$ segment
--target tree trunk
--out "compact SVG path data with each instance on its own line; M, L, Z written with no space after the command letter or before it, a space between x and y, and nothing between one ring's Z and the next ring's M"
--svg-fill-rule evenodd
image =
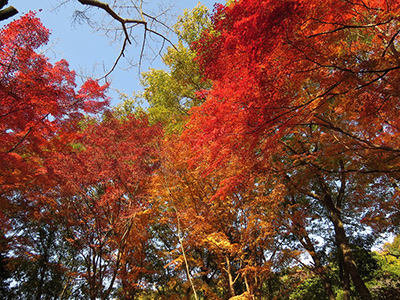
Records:
M344 258L341 249L337 246L338 255L339 275L340 280L342 284L343 298L343 300L350 300L351 296L350 287L350 278L348 269L346 268L344 262ZM339 244L336 240L336 244L338 245Z
M341 185L339 193L336 200L336 205L335 205L329 190L322 176L318 175L319 181L324 195L319 199L326 208L330 215L330 219L334 226L336 246L339 248L343 257L343 266L344 274L349 273L356 289L360 296L364 300L373 300L370 292L359 274L358 269L353 257L352 251L349 245L348 241L341 218L341 212L342 204L345 193L344 193L346 181L344 174L341 177Z
M226 264L227 266L226 270L228 277L229 287L230 297L234 297L235 296L234 281L231 273L230 262L229 258L230 257L226 256Z
M356 290L359 294L363 300L373 300L370 292L366 286L360 275L352 254L352 251L349 245L340 215L340 211L335 208L329 209L333 207L327 207L330 213L331 220L334 226L335 232L336 242L342 253L343 257L344 269L344 273L348 272L350 275Z
M343 296L343 300L351 300L350 285L350 276L348 268L347 268L346 264L343 264L343 292L344 290Z

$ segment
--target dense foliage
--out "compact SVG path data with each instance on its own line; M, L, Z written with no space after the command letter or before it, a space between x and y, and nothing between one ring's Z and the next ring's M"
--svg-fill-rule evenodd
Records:
M393 0L350 1L284 0L239 0L216 6L211 18L201 5L181 16L175 28L179 41L163 56L168 70L150 70L143 75L144 92L124 101L116 108L107 107L106 88L91 79L78 88L65 60L52 65L37 49L47 42L49 33L32 13L6 26L0 33L0 222L0 296L5 299L342 299L396 299L400 297L400 263L399 236L375 253L371 249L389 235L399 234L400 126L399 110L400 54L400 2Z

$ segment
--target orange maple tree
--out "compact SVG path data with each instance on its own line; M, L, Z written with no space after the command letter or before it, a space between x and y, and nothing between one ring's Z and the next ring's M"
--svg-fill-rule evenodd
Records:
M146 252L149 245L149 227L152 221L153 210L148 200L148 187L153 173L159 166L155 149L162 130L157 126L150 126L146 118L136 118L132 116L125 119L118 119L108 112L100 123L89 124L72 143L70 147L64 147L63 151L54 154L52 159L48 161L48 167L52 174L55 187L47 192L48 201L54 201L53 208L67 232L66 239L75 248L83 263L72 276L76 279L82 279L86 282L87 296L91 299L107 299L119 285L121 297L134 297L135 293L143 288L140 283L144 276L149 273L151 264L146 256Z
M231 164L223 169L208 170L207 165L196 161L195 155L185 142L173 137L167 137L161 149L161 165L153 180L153 189L154 205L158 204L161 217L159 221L169 227L176 240L176 247L169 253L168 268L185 271L187 279L187 289L191 289L194 294L198 293L209 299L219 299L222 293L219 289L223 286L223 294L230 297L245 293L249 295L261 295L264 283L271 276L273 268L277 269L296 259L301 252L280 247L282 240L277 239L278 231L286 215L281 213L281 206L278 200L282 196L284 188L269 193L264 184L250 179L242 178L241 182L233 187L225 188L223 192L218 191L224 180L229 180L236 173L240 171L241 165L231 157ZM280 183L268 181L271 185Z

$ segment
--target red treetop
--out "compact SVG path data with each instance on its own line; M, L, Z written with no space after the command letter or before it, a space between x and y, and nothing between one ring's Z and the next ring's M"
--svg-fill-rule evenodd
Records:
M38 171L43 172L39 162L45 153L51 138L60 133L65 124L72 121L76 122L87 113L98 113L108 102L104 93L108 85L100 86L95 80L89 80L76 92L75 73L69 70L67 61L62 60L52 65L44 55L34 52L40 47L47 43L49 36L49 31L43 26L38 18L31 12L16 21L12 22L0 31L0 174L0 186L5 189L16 187L34 178Z
M197 152L207 157L211 168L230 160L231 155L260 159L268 156L268 152L274 150L280 138L292 132L293 128L312 123L332 128L354 143L373 146L378 150L388 146L393 150L400 149L400 144L393 134L398 133L400 126L397 110L399 81L399 55L397 50L399 27L400 5L399 1L349 1L279 0L248 0L235 2L227 7L218 6L213 17L213 25L193 47L198 53L197 59L206 77L213 79L213 88L208 94L207 101L200 107L193 109L189 127L185 135ZM384 122L386 130L376 133ZM339 115L340 119L332 123L329 116L334 120Z

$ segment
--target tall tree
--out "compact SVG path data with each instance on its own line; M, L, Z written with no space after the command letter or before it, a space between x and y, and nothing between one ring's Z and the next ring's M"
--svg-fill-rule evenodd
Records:
M63 257L54 258L54 250L62 248L57 239L57 225L51 217L51 203L44 201L47 189L52 185L51 172L47 167L47 162L55 148L61 148L76 136L79 123L86 115L100 112L108 102L104 93L107 86L100 86L96 81L88 80L77 90L75 82L75 73L69 70L67 62L63 60L52 65L45 56L36 52L38 48L44 45L48 40L49 32L33 14L30 13L1 29L0 58L0 171L0 190L1 222L5 239L9 244L12 270L26 279L27 297L39 299L46 289L52 293L58 291L59 282L55 277L63 273L59 263ZM53 284L53 290L48 288ZM21 271L23 264L25 269Z
M187 145L171 135L163 144L161 166L154 179L155 201L159 205L164 220L176 237L177 243L175 251L171 252L171 260L168 266L186 271L187 283L193 284L192 292L206 299L213 299L217 297L228 299L243 293L252 296L263 296L264 281L271 275L271 269L277 269L298 259L299 251L287 249L286 240L277 238L277 232L285 216L280 213L280 200L284 191L268 190L264 184L252 180L242 181L240 185L230 186L231 176L240 170L241 165L232 158L231 165L224 169L207 171L207 166L196 161L195 156ZM224 192L218 191L219 187L224 187Z
M42 166L42 160L46 155L50 141L55 135L60 133L64 124L73 120L78 121L84 114L98 112L106 103L104 92L107 86L100 86L93 80L86 81L77 92L74 73L68 69L68 64L64 59L53 66L44 55L34 52L48 41L49 31L45 29L32 12L18 20L6 26L0 33L1 38L0 71L0 122L1 141L0 152L1 160L0 167L1 171L0 182L2 198L8 192L20 187L29 182L38 181L45 172Z
M75 280L83 281L82 288L87 298L94 299L107 299L119 290L120 296L129 299L135 297L135 293L141 289L140 282L145 274L149 273L150 263L146 255L149 244L149 225L152 220L151 216L153 212L151 205L147 200L149 183L153 172L159 166L155 150L161 131L158 126L149 126L146 118L137 119L133 116L120 121L109 112L101 123L87 124L80 136L70 146L55 154L49 165L54 175L55 187L48 193L49 201L56 200L55 208L63 221L62 224L69 233L65 238L76 251L82 262L75 271Z
M216 6L212 26L195 45L200 65L205 75L213 81L213 86L204 105L194 110L185 136L202 158L208 162L210 169L223 168L237 155L250 171L280 174L283 183L322 205L335 232L335 240L343 255L345 267L362 299L372 299L358 271L349 244L344 218L346 211L358 212L360 216L368 212L368 203L362 201L363 197L383 206L391 200L372 196L376 181L396 180L398 173L398 89L398 17L400 8L397 1L354 1L327 1L322 5L316 1L238 1L226 6ZM351 187L360 182L369 189L350 194ZM276 158L287 155L291 158L285 162ZM239 184L240 176L235 175L232 180ZM397 198L394 190L387 190L392 197ZM394 211L386 210L381 216Z

